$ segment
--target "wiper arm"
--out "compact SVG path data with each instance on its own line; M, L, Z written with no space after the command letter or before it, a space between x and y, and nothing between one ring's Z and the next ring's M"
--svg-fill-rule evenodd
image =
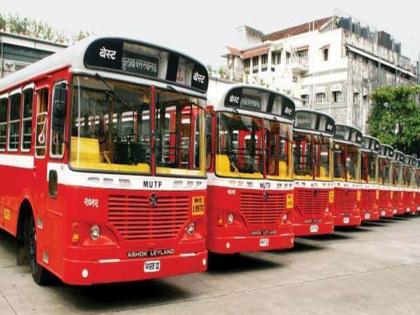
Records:
M123 100L121 98L108 83L99 73L95 73L95 79L102 82L104 84L108 91L108 93L112 95L116 100L122 104L127 107L129 107L127 103Z
M167 89L173 92L174 92L180 96L182 96L181 92L176 89L176 88L171 85L167 85Z

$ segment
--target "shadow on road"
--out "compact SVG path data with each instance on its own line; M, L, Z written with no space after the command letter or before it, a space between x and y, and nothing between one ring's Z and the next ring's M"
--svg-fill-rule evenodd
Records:
M139 282L105 285L97 285L89 287L74 287L63 284L59 284L53 289L55 294L61 295L61 300L80 311L91 313L99 313L125 310L134 308L139 309L156 304L164 304L173 302L191 297L191 293L184 289L161 280L148 280ZM61 289L56 287L61 285Z
M212 274L219 273L237 273L249 271L257 271L263 269L273 268L277 268L283 265L272 261L259 258L242 254L224 255L210 254L209 258L208 273Z
M335 233L331 234L321 235L317 235L306 237L302 237L300 238L314 241L333 241L350 239L352 238L351 236Z
M0 231L0 247L5 251L11 255L15 255L16 253L16 240L9 234L1 230Z
M314 251L326 249L324 247L308 243L303 240L296 239L295 241L294 248L290 250L290 252L295 253L305 252L310 251Z
M373 232L374 230L367 228L366 228L359 226L361 227L335 227L335 232L355 233L362 233L369 232Z

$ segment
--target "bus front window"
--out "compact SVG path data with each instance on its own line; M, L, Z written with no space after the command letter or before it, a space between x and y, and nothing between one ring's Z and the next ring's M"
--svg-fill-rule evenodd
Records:
M289 165L290 155L289 150L290 144L290 140L292 125L288 124L281 123L274 121L264 120L264 123L267 134L266 135L267 161L267 175L270 176L284 178L290 178L291 174Z
M346 167L348 179L350 181L354 181L358 180L359 175L357 169L358 171L359 159L359 149L356 147L351 145L347 145L347 146Z
M346 146L345 144L335 143L334 146L334 176L336 179L345 180L346 178Z
M121 83L109 80L106 84L95 78L76 76L73 81L73 92L71 132L71 144L70 165L75 168L99 170L113 172L144 173L150 173L150 128L149 124L150 88L129 84Z
M240 115L232 113L223 112L218 114L217 118L218 124L217 154L216 159L216 172L220 175L230 177L245 177L262 177L263 170L262 163L263 159L262 140L262 134L263 126L262 119L244 115Z
M205 104L204 100L168 91L164 91L158 90L156 96L156 137L155 149L156 155L156 173L164 175L168 174L188 176L188 175L205 176L205 156L204 147L205 143L204 130L204 108Z
M312 139L311 135L307 135L298 133L294 133L294 143L293 147L294 155L294 173L297 178L308 178L313 179L313 172L314 168L312 155L313 155Z
M391 164L389 159L381 158L380 157L378 162L379 166L379 176L380 184L382 184L389 185L391 181L390 170L390 164Z
M328 139L321 136L314 136L314 149L315 179L330 179L330 145Z

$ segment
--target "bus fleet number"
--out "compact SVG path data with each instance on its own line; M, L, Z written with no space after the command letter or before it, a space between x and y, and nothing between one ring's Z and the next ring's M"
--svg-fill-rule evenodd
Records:
M99 207L99 200L95 198L85 198L84 200L84 204L86 207L90 207L97 208Z

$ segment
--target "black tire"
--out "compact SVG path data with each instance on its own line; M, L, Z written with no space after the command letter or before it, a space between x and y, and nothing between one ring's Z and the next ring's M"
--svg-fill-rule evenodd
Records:
M38 264L37 260L36 231L34 219L32 214L28 216L27 215L24 234L24 238L26 253L27 260L29 263L31 273L34 280L38 285L42 286L46 286L52 283L53 278L52 274L40 265Z

